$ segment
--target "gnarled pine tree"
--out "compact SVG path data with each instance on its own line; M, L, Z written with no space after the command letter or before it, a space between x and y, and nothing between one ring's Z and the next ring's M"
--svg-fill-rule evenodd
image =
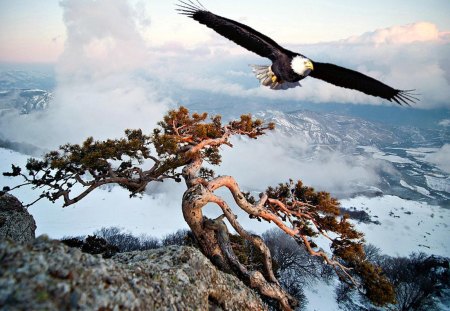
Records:
M230 137L240 135L255 139L275 127L245 114L238 120L223 124L219 115L209 119L206 113L191 115L185 107L169 111L152 135L145 135L139 130L125 130L126 138L99 142L89 138L81 145L63 145L59 150L48 153L43 160L29 159L26 174L18 167L13 165L12 172L3 174L10 176L22 176L26 182L14 188L29 185L43 190L40 198L46 198L54 202L62 197L65 207L75 203L100 186L113 183L126 188L134 195L143 192L150 182L173 179L179 183L183 177L188 188L182 197L182 209L184 217L192 231L203 253L220 269L233 273L262 295L276 300L282 310L291 310L297 303L280 285L273 272L270 251L260 237L245 230L238 221L229 204L214 192L221 188L228 188L234 199L234 203L251 217L273 223L297 241L299 247L304 247L311 256L318 256L335 269L341 280L353 284L378 306L394 302L394 293L391 285L383 275L380 269L366 260L363 248L363 235L355 230L348 220L348 216L340 214L338 201L325 192L319 192L299 182L289 181L267 189L256 199L249 194L242 192L234 178L230 176L215 176L213 171L203 167L204 160L215 166L221 163L220 147L226 145L232 147ZM263 271L253 270L241 262L236 254L224 219L226 219L239 236L253 244L262 253ZM224 214L215 219L209 219L203 215L202 209L209 203L217 204ZM329 240L330 248L328 252L317 248L315 241L319 236Z

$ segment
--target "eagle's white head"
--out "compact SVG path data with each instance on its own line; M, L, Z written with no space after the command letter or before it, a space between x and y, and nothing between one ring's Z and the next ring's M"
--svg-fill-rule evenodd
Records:
M310 72L314 69L313 66L312 61L307 58L298 55L293 58L291 62L291 67L293 71L299 75L304 77L308 76Z

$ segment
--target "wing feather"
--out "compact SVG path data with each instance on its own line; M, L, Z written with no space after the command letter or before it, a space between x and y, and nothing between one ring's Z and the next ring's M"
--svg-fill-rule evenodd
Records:
M401 90L395 89L375 79L356 71L338 66L333 64L315 62L313 63L314 69L309 75L310 76L344 88L352 89L360 91L366 94L386 99L390 101L393 101L400 105L404 104L409 105L419 99L414 97L412 91L414 90Z
M294 53L285 49L280 46L273 40L248 26L232 20L214 14L203 8L200 3L198 5L189 0L179 1L177 10L182 14L186 15L214 30L219 34L227 38L237 44L263 57L269 58L273 61L282 54L294 54Z

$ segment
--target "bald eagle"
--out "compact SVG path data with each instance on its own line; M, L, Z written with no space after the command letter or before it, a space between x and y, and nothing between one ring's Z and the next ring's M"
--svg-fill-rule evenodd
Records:
M275 90L292 88L300 85L299 81L309 76L318 79L322 80L340 87L357 90L369 95L380 97L395 102L400 105L412 103L418 100L410 90L401 90L395 89L375 79L356 71L338 66L333 64L316 62L301 54L293 52L282 47L270 38L246 25L214 14L205 9L200 2L195 3L190 0L179 0L177 11L205 25L225 37L248 50L253 52L272 61L271 66L253 66L253 71L261 84Z

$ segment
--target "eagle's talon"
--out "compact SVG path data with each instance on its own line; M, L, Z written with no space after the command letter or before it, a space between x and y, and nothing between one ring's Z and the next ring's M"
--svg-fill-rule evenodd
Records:
M277 78L274 74L271 78L272 82L275 83L276 83L278 79Z

